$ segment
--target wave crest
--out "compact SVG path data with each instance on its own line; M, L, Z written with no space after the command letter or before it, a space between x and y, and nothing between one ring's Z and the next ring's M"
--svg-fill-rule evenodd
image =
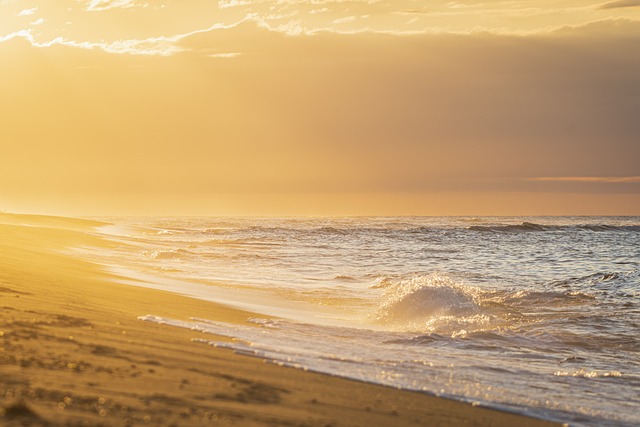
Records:
M386 329L415 332L433 332L450 334L454 336L463 336L468 332L509 326L514 315L502 305L491 300L491 292L457 282L445 275L434 274L414 276L406 279L395 280L386 278L381 279L372 287L386 289L379 306L373 317L377 324L384 325Z
M523 222L522 224L516 225L507 225L485 226L471 226L467 229L474 231L485 232L523 232L548 231L549 227L539 224L527 222Z
M579 231L602 232L640 232L640 226L636 225L621 225L599 224L562 225L545 225L528 222L524 222L520 224L496 225L486 225L488 226L477 225L466 228L471 231L482 232L513 233L524 232L540 232L563 231Z

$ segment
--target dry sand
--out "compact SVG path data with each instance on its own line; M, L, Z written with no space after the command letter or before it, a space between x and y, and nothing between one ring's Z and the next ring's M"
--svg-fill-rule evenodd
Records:
M32 216L0 214L0 425L81 425L98 426L156 425L317 426L397 426L422 425L541 426L554 424L534 419L416 393L282 367L191 341L200 333L141 321L136 317L150 313L180 319L196 316L231 322L244 322L252 313L168 293L119 284L97 266L60 251L80 245L105 246L109 243L84 233L98 224L88 221Z

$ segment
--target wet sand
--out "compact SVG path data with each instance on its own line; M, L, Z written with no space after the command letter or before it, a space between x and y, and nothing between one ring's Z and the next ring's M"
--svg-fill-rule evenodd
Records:
M191 341L201 333L139 321L138 316L152 314L179 319L195 316L230 322L245 322L251 313L170 293L116 283L117 278L75 256L61 253L63 249L79 246L103 247L112 244L85 233L99 224L88 221L46 217L0 214L0 425L33 426L59 425L116 426L138 425L171 426L220 425L253 426L459 426L542 426L555 424L535 419L425 395L283 367Z

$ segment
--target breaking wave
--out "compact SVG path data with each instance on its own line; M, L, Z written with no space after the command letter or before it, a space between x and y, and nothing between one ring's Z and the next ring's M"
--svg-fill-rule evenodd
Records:
M489 290L467 285L446 275L432 274L397 278L381 277L371 288L383 290L383 294L376 308L370 317L376 325L388 330L449 335L453 337L473 333L495 331L499 332L519 327L526 323L534 322L547 314L556 312L560 308L587 306L597 303L597 295L568 289L560 290L541 285L541 290ZM581 279L584 280L612 280L615 274L598 273Z
M401 331L445 333L454 335L471 331L486 330L510 326L519 315L501 304L492 300L493 293L476 287L464 285L444 275L434 274L430 275L420 275L398 280L383 278L372 287L386 288L380 304L373 316L374 322L388 329Z

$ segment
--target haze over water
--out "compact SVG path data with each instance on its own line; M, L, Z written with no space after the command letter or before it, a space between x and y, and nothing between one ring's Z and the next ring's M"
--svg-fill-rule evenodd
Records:
M599 424L629 426L640 424L640 299L640 217L420 217L271 219L203 218L108 218L115 225L100 230L123 245L108 253L93 254L93 258L125 274L145 278L152 286L253 310L265 316L254 320L255 326L240 326L199 319L188 322L159 318L150 313L141 319L196 329L237 339L229 343L215 343L213 337L201 336L203 341L291 366L440 395L577 425Z

